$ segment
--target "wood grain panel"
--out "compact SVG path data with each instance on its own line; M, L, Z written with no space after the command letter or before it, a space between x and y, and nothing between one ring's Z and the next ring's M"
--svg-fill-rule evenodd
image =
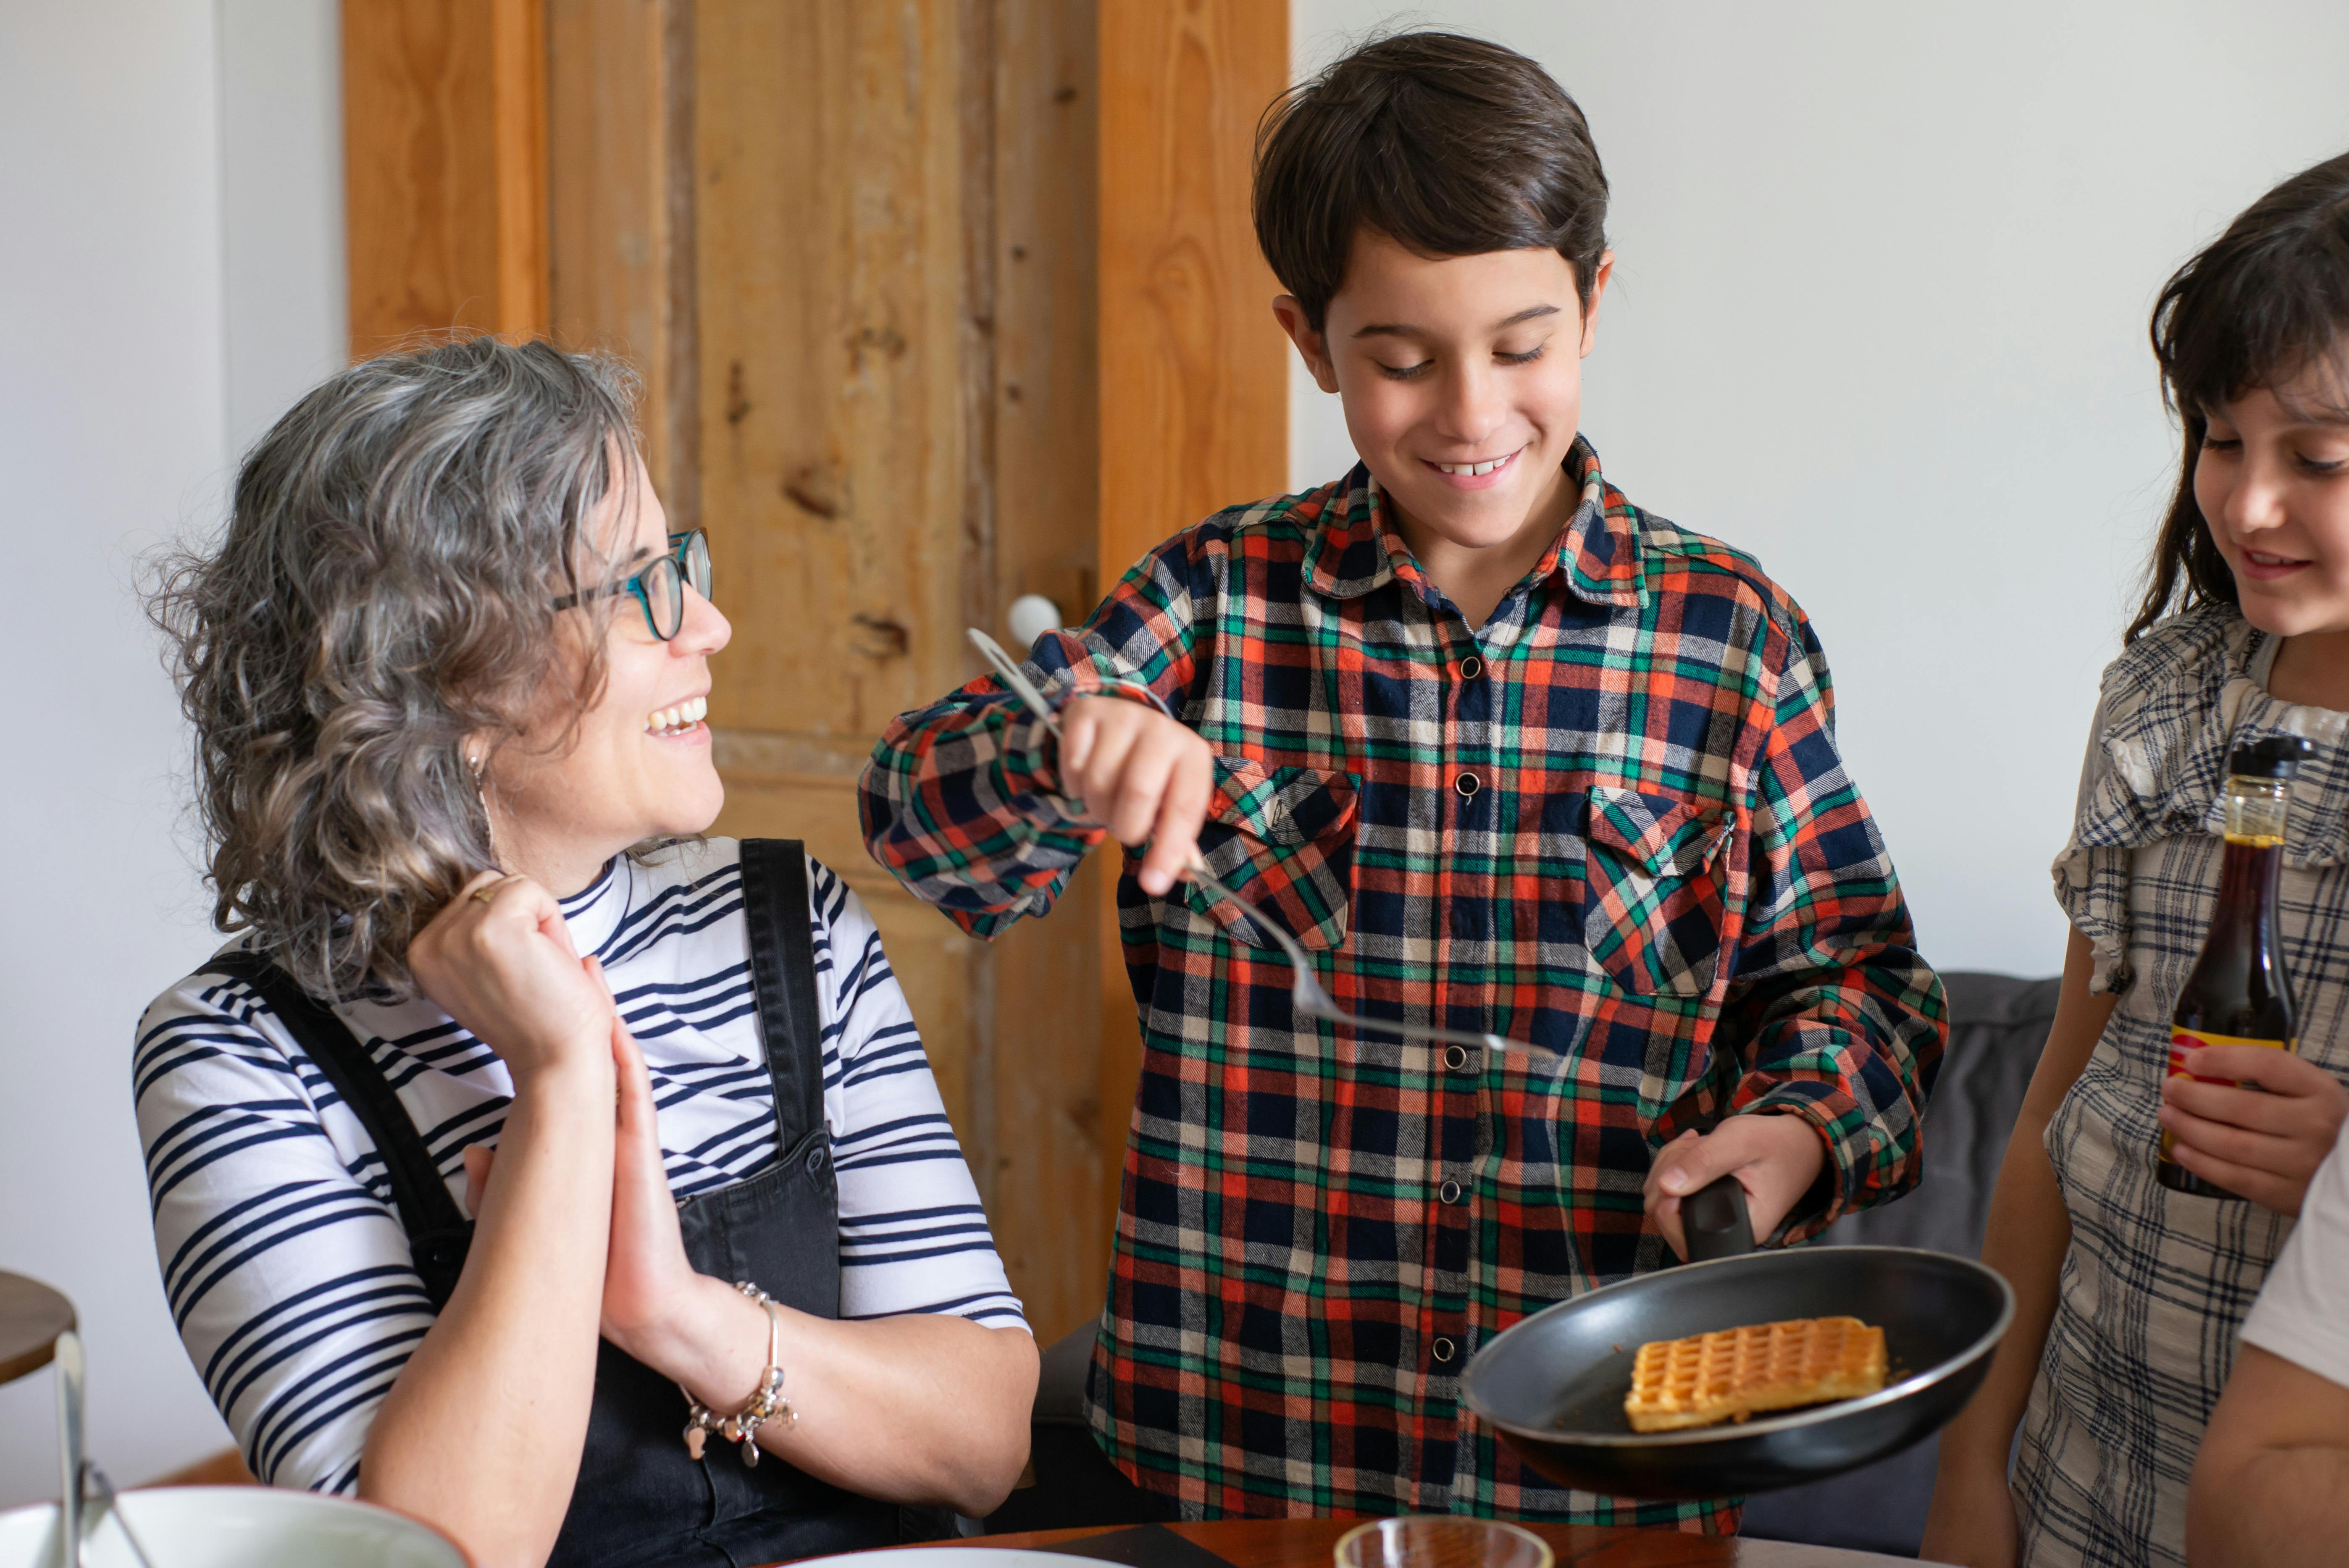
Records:
M839 0L771 5L704 3L695 16L694 192L701 510L720 562L717 599L736 625L710 699L730 797L719 831L800 837L867 900L985 1197L995 1150L988 966L978 943L899 890L864 851L852 787L864 757L887 720L957 685L969 669L961 628L984 598L992 519L983 430L988 372L986 244L988 209L984 112L973 117L973 91L985 98L988 7L975 0L923 0L887 8Z
M852 781L883 726L976 673L962 628L999 625L1002 607L1021 592L1046 592L1081 616L1097 583L1093 0L925 0L888 9L833 0L786 8L706 4L696 20L695 199L703 516L720 554L719 600L738 628L712 697L730 802L719 830L802 836L868 901L906 986L1011 1275L1040 1333L1055 1334L1099 1310L1111 1215L1100 1194L1123 1149L1123 1119L1100 1114L1093 889L1082 879L1061 913L984 948L905 895L863 851Z
M523 336L543 331L546 315L544 21L539 0L344 0L342 30L351 352L363 357L422 330L476 329Z
M548 190L550 321L555 340L567 348L600 348L630 361L643 379L642 421L648 465L675 529L692 527L698 519L698 381L692 263L692 0L548 0Z
M914 1007L1016 1286L1048 1338L1098 1311L1136 1058L1131 997L1106 929L1113 853L1076 877L1057 913L984 948L904 894L864 853L853 782L882 726L976 672L961 628L991 625L1019 593L1044 593L1074 622L1143 550L1217 506L1280 489L1285 445L1283 365L1246 217L1249 133L1286 72L1286 8L1236 0L911 0L887 6L838 0L344 0L354 346L364 351L420 328L541 329L626 355L645 376L647 451L672 517L712 529L721 603L737 627L711 698L730 802L718 831L802 837L867 900Z
M1269 313L1278 287L1254 243L1249 201L1254 130L1261 112L1288 83L1288 17L1285 0L1100 0L1099 432L1102 498L1097 542L1105 581L1113 579L1161 542L1219 508L1287 490L1287 344ZM1104 899L1099 926L1102 1104L1132 1107L1141 1058L1135 1009L1120 955L1113 900Z
M1287 467L1287 346L1269 313L1278 287L1257 249L1248 211L1253 138L1258 116L1287 83L1288 18L1284 0L1101 0L1100 369L1103 561L1119 573L1173 533L1221 507L1283 491Z
M1095 0L996 0L992 111L993 279L992 449L996 635L1009 642L1000 610L1027 592L1052 597L1072 624L1088 614L1097 595L1099 482L1096 297L1097 153ZM1098 878L1089 867L1079 872L1049 919L1022 922L993 944L989 1023L996 1141L990 1183L996 1239L1038 1334L1048 1343L1101 1311L1114 1218L1112 1177L1123 1162L1125 1117L1103 1114L1099 1078Z
M704 518L727 561L719 603L740 614L712 710L717 723L752 730L873 738L891 717L953 686L968 667L960 636L972 528L965 528L966 424L957 356L967 314L957 0L881 6L829 2L790 5L703 5L698 26L698 251Z
M495 330L513 339L544 335L549 325L547 82L548 46L544 0L489 0L492 53L492 107L496 240Z

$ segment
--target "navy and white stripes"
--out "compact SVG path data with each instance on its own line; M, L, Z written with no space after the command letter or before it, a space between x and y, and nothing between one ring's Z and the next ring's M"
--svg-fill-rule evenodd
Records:
M166 1295L191 1357L259 1476L276 1484L350 1491L372 1415L433 1319L393 1208L385 1166L356 1117L255 994L240 982L200 970L160 996L140 1024L132 1073ZM840 1184L843 1316L947 1312L994 1326L1023 1326L916 1029L867 911L836 876L810 861L811 913L823 1038L824 1106ZM563 903L575 945L597 954L651 1072L669 1184L680 1199L754 1175L775 1156L775 1123L748 964L735 842L714 840L674 846L646 862L616 859L592 887ZM512 1086L496 1056L425 999L393 1007L353 1003L336 1011L368 1046L462 1203L462 1150L496 1143Z

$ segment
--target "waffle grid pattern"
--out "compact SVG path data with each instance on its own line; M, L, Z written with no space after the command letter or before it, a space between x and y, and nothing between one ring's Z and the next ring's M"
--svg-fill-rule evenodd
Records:
M1725 1420L1743 1421L1755 1414L1857 1397L1878 1391L1884 1386L1887 1360L1882 1330L1846 1315L1754 1325L1640 1346L1625 1412L1634 1431L1650 1432L1711 1426Z

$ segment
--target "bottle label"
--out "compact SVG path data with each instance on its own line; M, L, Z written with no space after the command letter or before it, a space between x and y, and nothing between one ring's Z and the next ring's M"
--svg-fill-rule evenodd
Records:
M2296 1051L2296 1041L2246 1038L2173 1026L2168 1062L2168 1076L2189 1076L2183 1064L2186 1053L2207 1046L2247 1046ZM2237 1081L2218 1078L2197 1078L2204 1082L2231 1084Z
M2296 1051L2297 1041L2248 1038L2173 1026L2168 1061L2168 1077L2190 1076L2199 1081L2235 1086L2239 1080L2203 1078L2187 1073L2182 1062L2188 1051L2209 1046L2247 1046ZM2174 1160L2175 1136L2165 1128L2158 1136L2159 1159L2166 1163Z

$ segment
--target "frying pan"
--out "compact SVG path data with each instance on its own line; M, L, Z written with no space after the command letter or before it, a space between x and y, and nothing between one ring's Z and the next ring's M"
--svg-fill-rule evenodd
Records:
M1741 1187L1726 1177L1682 1202L1691 1263L1598 1289L1526 1317L1482 1346L1463 1374L1462 1399L1535 1470L1558 1484L1609 1495L1657 1500L1705 1500L1800 1485L1876 1461L1934 1433L1961 1409L1983 1378L2013 1312L2013 1293L1996 1272L1962 1257L1915 1249L1864 1245L1754 1252ZM1715 1427L1644 1434L1632 1432L1622 1408L1640 1344L1784 1319L1843 1315L1883 1328L1888 1357L1888 1386L1874 1395Z

